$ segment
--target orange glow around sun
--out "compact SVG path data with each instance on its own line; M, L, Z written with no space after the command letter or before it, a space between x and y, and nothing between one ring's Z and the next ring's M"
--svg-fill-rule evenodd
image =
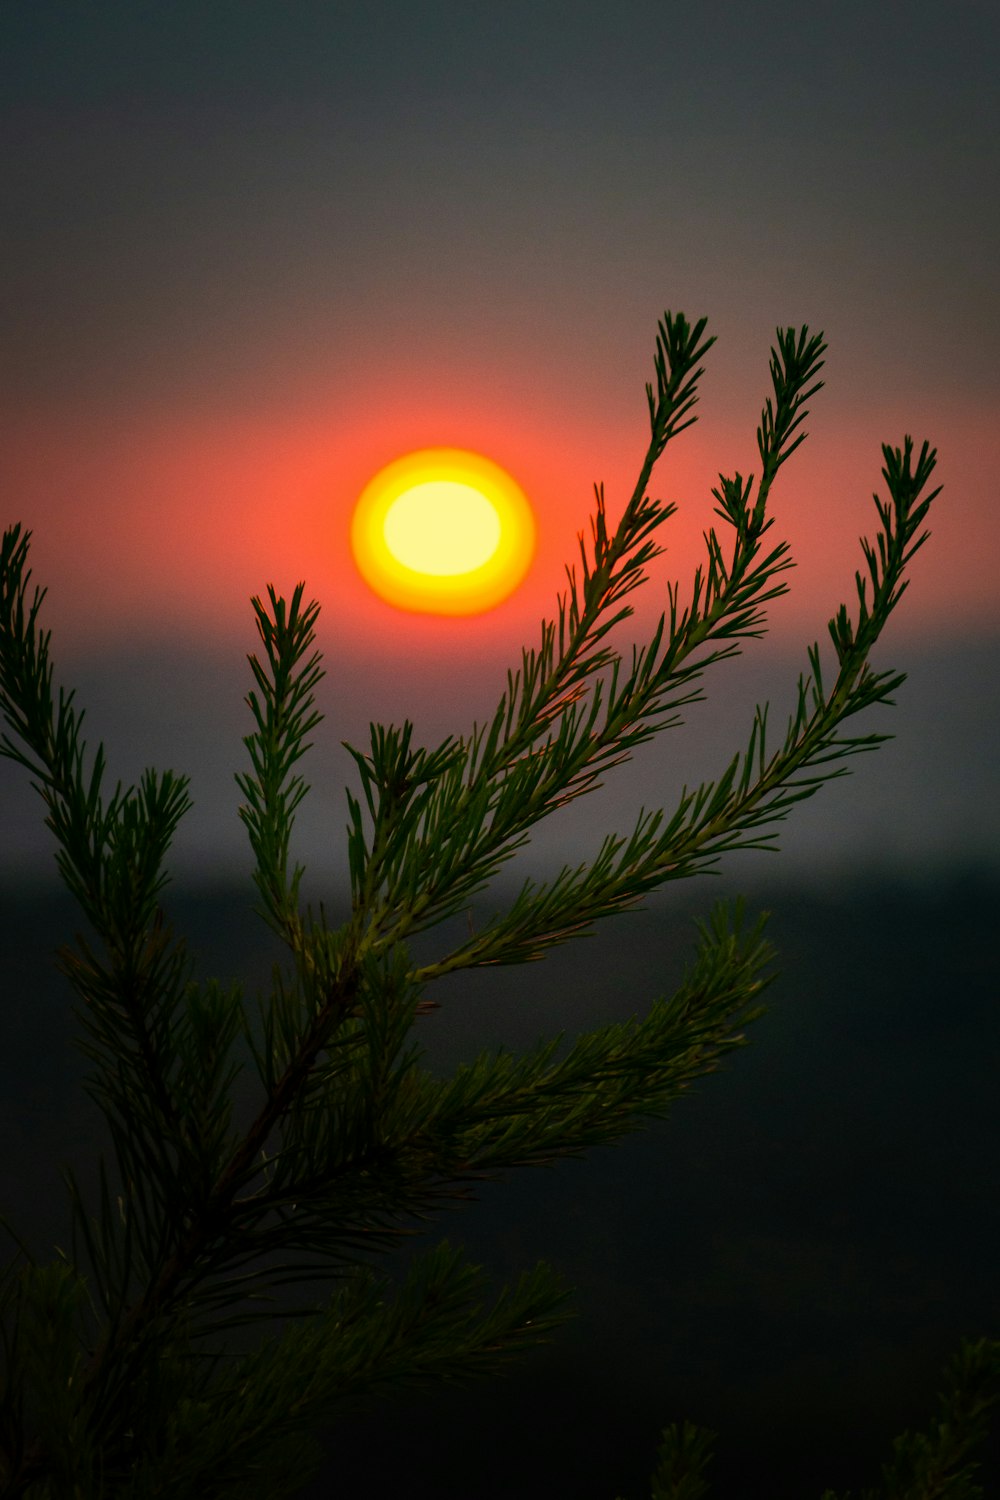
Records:
M535 525L531 506L517 483L499 466L478 454L452 448L430 448L411 453L385 466L365 487L354 511L350 540L358 569L371 588L389 603L406 610L445 615L465 615L487 611L511 594L524 578L534 553Z

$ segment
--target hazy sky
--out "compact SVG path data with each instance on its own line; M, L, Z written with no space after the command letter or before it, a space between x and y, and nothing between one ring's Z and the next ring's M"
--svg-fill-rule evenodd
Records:
M683 776L715 774L741 742L757 686L793 685L809 644L850 591L881 468L880 442L931 439L945 490L886 651L915 681L893 724L901 740L805 819L802 848L814 858L835 839L866 856L987 850L997 830L995 643L1000 643L996 476L999 471L1000 19L988 3L551 4L140 3L12 3L0 9L3 519L30 525L61 677L87 687L94 732L108 736L112 767L128 777L148 762L191 771L204 822L180 841L190 861L232 863L241 844L229 774L242 760L244 653L254 645L248 598L271 581L287 592L301 576L321 601L328 739L312 775L335 786L332 842L341 828L342 737L361 738L368 720L414 716L423 735L460 731L495 704L507 665L549 611L598 478L618 513L642 458L655 323L666 307L708 317L714 333L698 426L682 436L659 469L653 491L682 505L637 628L661 606L665 579L691 575L718 470L751 469L775 325L822 327L831 345L806 444L784 471L774 513L799 562L790 597L773 607L774 646L754 645L745 704L731 672L723 684L736 726L683 751ZM540 548L524 586L502 607L460 624L400 613L374 599L352 567L347 538L351 507L369 476L400 453L437 443L478 449L513 472L537 508ZM33 858L23 778L0 765L4 868ZM673 762L631 784L668 799L680 774ZM591 812L555 840L583 855L594 832ZM601 818L602 832L631 804L624 791Z

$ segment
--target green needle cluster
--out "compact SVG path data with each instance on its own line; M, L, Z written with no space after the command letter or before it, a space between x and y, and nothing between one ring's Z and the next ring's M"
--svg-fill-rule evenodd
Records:
M760 477L720 476L704 558L685 594L673 584L652 635L624 657L613 643L675 509L648 496L654 463L694 418L706 326L668 313L660 323L648 400L650 437L633 493L611 531L602 488L554 615L509 673L492 718L432 748L415 745L413 725L372 725L367 749L350 748L360 784L346 795L351 914L339 927L300 903L301 866L290 862L294 817L308 790L299 766L321 721L314 695L323 671L314 642L320 608L303 594L253 600L262 655L251 657L249 768L237 776L261 914L288 950L271 992L251 1008L239 985L199 979L160 907L169 843L189 804L185 778L147 770L137 787L105 789L103 748L89 758L72 692L55 691L40 590L30 590L29 533L11 526L0 547L0 753L24 766L44 802L61 872L94 934L61 951L91 1069L86 1087L109 1125L112 1148L91 1203L68 1171L74 1242L47 1262L20 1240L0 1286L4 1362L0 1401L0 1496L75 1499L292 1495L317 1467L316 1427L343 1406L397 1385L488 1374L552 1332L567 1315L567 1287L543 1264L498 1291L445 1240L409 1258L406 1274L393 1275L385 1260L484 1180L610 1143L659 1115L738 1046L759 1010L770 956L761 921L745 923L741 906L713 910L682 984L632 1019L518 1054L485 1053L441 1078L424 1065L420 1019L434 1004L434 980L465 968L528 962L670 881L708 870L729 850L770 847L789 809L887 736L844 732L856 712L891 700L903 676L871 667L870 654L906 586L906 567L925 539L934 451L884 447L886 498L876 497L877 534L864 545L853 610L843 606L829 625L835 659L827 686L815 644L783 740L769 744L766 704L756 709L745 750L671 809L643 810L629 833L608 833L589 859L546 880L527 879L500 913L429 962L413 958L412 938L469 907L550 814L590 792L639 745L680 724L710 668L765 631L766 605L786 591L789 544L771 538L770 490L798 444L826 346L805 328L778 330L757 437ZM697 1496L709 1437L688 1426L667 1429L654 1495ZM963 1391L996 1377L996 1345L965 1353ZM233 1087L249 1054L257 1099L250 1122L236 1125ZM275 1332L275 1289L329 1284L291 1310ZM229 1336L237 1327L257 1333L250 1353L235 1351Z

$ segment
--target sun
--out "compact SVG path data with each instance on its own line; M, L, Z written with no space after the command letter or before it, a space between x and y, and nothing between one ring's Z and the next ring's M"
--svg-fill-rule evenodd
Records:
M406 610L445 615L465 615L487 611L507 597L524 579L535 549L535 525L532 509L522 490L505 470L480 454L454 448L429 448L405 455L380 470L362 491L352 518L351 545L358 568L370 587L389 603Z

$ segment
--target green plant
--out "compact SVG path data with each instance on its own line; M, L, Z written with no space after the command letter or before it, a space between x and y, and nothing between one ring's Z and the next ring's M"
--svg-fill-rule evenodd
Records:
M609 1142L658 1115L745 1039L742 1028L757 1015L769 956L761 921L746 926L741 909L715 908L683 984L639 1019L599 1028L560 1050L558 1037L525 1055L484 1054L444 1078L424 1068L415 1038L433 980L466 967L525 963L662 885L707 869L731 849L769 847L790 808L887 736L842 732L857 711L890 701L903 676L871 667L870 653L906 586L905 567L924 539L934 452L883 448L888 500L876 499L880 531L865 547L854 612L842 607L829 626L836 664L827 689L815 645L779 748L767 746L767 707L757 708L746 750L672 810L643 812L630 834L607 836L590 862L524 885L505 911L429 962L414 962L411 939L466 908L549 814L590 790L638 745L679 722L706 669L764 631L765 605L785 591L788 544L765 545L771 484L798 443L825 345L806 330L779 330L758 437L761 478L719 477L716 514L729 533L711 530L686 603L675 584L653 636L626 661L612 644L674 507L648 498L651 470L669 442L692 423L706 324L667 314L660 325L649 405L651 438L635 489L615 530L609 530L602 491L556 614L509 677L493 719L431 749L414 746L412 726L373 726L367 750L351 749L361 784L347 799L351 916L340 927L302 906L289 841L305 788L298 764L319 721L313 694L322 672L313 637L319 608L294 595L253 600L263 655L252 658L250 768L238 777L262 916L286 944L289 963L255 1017L238 987L197 979L159 907L169 843L189 804L185 778L147 770L136 787L105 792L103 749L89 762L73 694L55 690L39 591L29 592L28 533L10 527L0 551L0 700L7 725L0 751L28 769L57 842L59 869L94 933L60 958L80 1004L91 1095L109 1124L113 1158L92 1209L70 1173L73 1249L44 1264L21 1242L1 1288L5 1369L0 1405L0 1493L6 1496L268 1496L291 1495L316 1465L309 1434L337 1406L392 1385L485 1373L549 1334L566 1314L567 1288L542 1264L497 1293L445 1241L416 1257L401 1280L379 1270L386 1253L482 1180ZM239 1045L248 1045L259 1084L257 1113L245 1128L234 1125L232 1092ZM334 1290L274 1328L273 1289L326 1280ZM262 1335L249 1353L236 1355L227 1337L237 1327Z

